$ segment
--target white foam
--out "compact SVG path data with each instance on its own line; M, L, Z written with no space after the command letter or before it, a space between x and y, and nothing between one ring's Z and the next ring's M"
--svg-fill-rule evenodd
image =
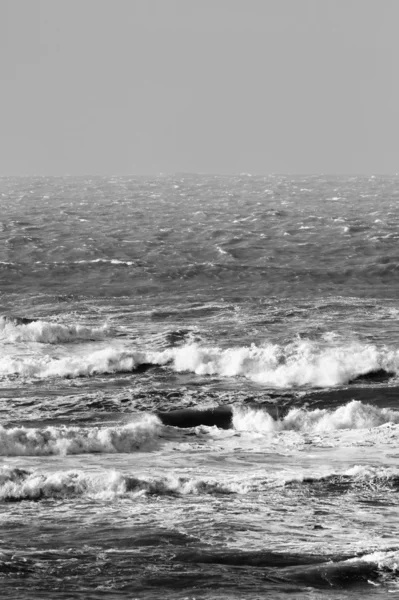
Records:
M202 347L195 344L190 344L174 350L170 356L173 360L173 368L180 372L188 371L201 375L217 375L225 377L242 376L261 384L277 387L296 387L301 386L328 387L347 383L354 378L372 371L382 369L391 372L399 373L399 351L357 343L341 344L333 342L301 340L284 346L269 344L259 346L239 347L227 349L221 349L217 347Z
M359 376L378 370L399 374L399 351L377 346L357 343L341 344L338 338L316 340L299 340L284 346L275 344L255 345L223 349L216 347L208 347L193 343L161 351L151 351L147 349L136 349L129 352L112 347L85 354L65 356L59 359L46 355L36 355L32 357L4 355L0 360L0 376L15 375L40 378L55 377L74 377L134 371L141 364L166 365L178 372L190 372L200 375L216 375L222 377L245 377L257 383L271 387L286 388L306 386L313 387L331 387L345 384Z
M391 478L399 478L399 469L392 467L378 467L371 465L355 465L346 470L344 474L354 478L356 480L371 479L388 480Z
M140 421L121 426L109 427L92 427L88 428L72 427L62 427L30 428L23 427L5 428L0 425L0 456L22 456L59 455L93 453L127 453L139 450L156 438L162 426L160 420L154 415L146 415Z
M24 377L42 378L57 377L64 377L73 378L81 376L91 376L101 374L108 374L133 371L141 364L154 361L163 364L160 353L126 352L111 347L81 355L71 355L59 359L55 359L47 355L42 356L15 358L6 355L0 361L0 375L18 375Z
M104 474L90 475L82 471L59 471L54 473L26 472L19 470L15 474L11 468L8 472L4 468L0 476L0 500L36 500L43 497L71 497L79 495L87 495L97 497L122 495L125 491L125 481L121 475L112 471Z
M16 325L4 317L0 317L0 335L2 338L12 342L36 342L53 344L73 342L79 340L98 340L102 339L107 335L108 331L106 326L98 328L92 328L79 325L66 325L38 320L27 324L22 324Z
M134 262L132 261L116 259L107 259L100 258L96 259L88 260L83 260L75 261L74 264L93 264L97 263L106 264L110 264L119 265L130 266L134 265Z
M362 556L360 560L366 562L376 563L379 569L389 569L390 571L399 572L399 553L398 549L393 551L378 551ZM359 560L359 558L349 560L353 561Z
M266 412L262 410L239 408L234 408L233 417L233 427L239 431L252 431L264 433L275 433L283 431L292 431L316 433L347 429L362 429L376 427L388 423L399 424L399 412L364 404L359 401L353 401L332 411L324 409L307 410L303 408L293 408L282 420L275 420Z
M123 474L112 470L96 473L88 473L84 471L58 471L51 473L32 472L3 466L0 470L0 500L35 500L48 497L71 497L84 495L100 499L111 499L117 497L129 495L134 497L145 495L169 495L208 494L213 495L239 493L246 493L246 486L237 481L223 482L211 478L197 479L174 476L143 479Z

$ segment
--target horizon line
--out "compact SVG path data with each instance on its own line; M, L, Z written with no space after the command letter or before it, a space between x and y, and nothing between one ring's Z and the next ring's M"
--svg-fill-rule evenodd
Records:
M276 177L280 176L311 177L374 177L399 176L399 172L272 172L268 173L252 172L218 172L184 171L173 171L169 172L145 173L79 173L52 173L54 174L36 173L27 174L21 173L12 173L8 174L0 173L0 179L16 177L17 178L64 178L73 177L77 178L92 177L114 178L117 177L136 177L140 178L149 177L197 176L220 177Z

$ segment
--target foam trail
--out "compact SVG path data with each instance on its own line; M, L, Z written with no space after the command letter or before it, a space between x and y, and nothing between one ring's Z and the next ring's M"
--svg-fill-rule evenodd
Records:
M377 427L386 423L392 423L399 424L399 412L377 407L354 400L332 411L324 409L307 410L303 408L292 408L282 420L275 420L264 410L234 407L232 423L235 429L239 431L253 431L265 433L275 433L288 430L302 432L325 432L344 429L359 429Z
M38 320L33 320L14 318L0 317L0 336L11 342L35 342L52 344L63 343L85 340L100 340L107 336L108 330L106 326L98 328L92 328L79 325L66 325Z
M161 423L155 415L147 415L140 421L117 427L92 427L88 428L72 427L47 427L43 429L22 427L6 428L0 426L0 456L22 456L59 455L93 453L127 453L136 451L155 440L160 431Z

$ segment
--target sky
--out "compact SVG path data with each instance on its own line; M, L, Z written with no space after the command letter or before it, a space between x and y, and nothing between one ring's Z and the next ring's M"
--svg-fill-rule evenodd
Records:
M368 174L399 173L399 71L398 0L0 0L0 175L130 174L135 175L182 172L215 173L361 173Z

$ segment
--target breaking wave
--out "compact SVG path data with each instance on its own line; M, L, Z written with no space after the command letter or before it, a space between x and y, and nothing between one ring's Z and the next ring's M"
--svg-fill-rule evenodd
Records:
M167 495L206 494L211 495L239 493L245 491L245 486L241 483L236 482L224 483L211 479L194 479L182 477L155 477L147 480L113 471L107 471L95 474L90 474L84 471L57 471L53 473L34 472L18 468L4 467L0 471L0 500L5 501L38 500L45 498L85 496L107 499L129 495L153 495L158 496Z
M35 342L52 344L63 343L85 340L100 340L107 336L107 327L96 328L92 328L79 325L66 325L38 320L32 320L4 317L0 317L0 336L11 342Z
M143 365L148 363L155 364L156 358L153 353L147 353L139 351L127 352L109 348L77 356L71 355L60 359L56 359L46 356L23 358L4 357L0 362L0 376L18 375L24 377L46 378L51 377L60 377L71 378L106 374L131 372Z
M399 374L399 350L358 343L339 345L331 342L303 339L284 346L272 344L224 349L202 346L194 342L162 350L134 349L127 351L110 347L97 351L78 356L71 355L60 359L55 359L49 356L14 358L5 355L0 362L0 376L18 375L25 377L78 377L134 371L143 365L154 366L167 366L175 371L222 377L243 377L260 384L274 388L307 387L331 387L346 384L358 380L364 383L368 381L382 381ZM35 332L36 338L48 339L72 338L77 335L96 335L96 330L82 331L54 325L54 330L42 328L41 321L24 326L24 330ZM104 330L97 330L98 334L102 334Z
M389 469L376 470L372 467L356 466L344 473L312 478L306 477L290 479L283 482L280 476L253 478L244 481L233 478L222 482L214 478L195 478L170 475L163 477L156 476L148 478L143 478L110 470L94 473L78 470L47 472L33 471L8 466L0 468L0 501L38 500L48 498L88 496L100 499L109 499L126 496L171 496L194 495L223 495L257 493L267 488L274 489L276 485L311 487L316 491L342 493L350 490L367 489L371 486L374 490L398 492L399 486L399 475L397 470Z
M262 384L280 388L301 386L326 387L345 384L363 375L383 370L388 374L397 374L399 370L399 351L356 343L341 345L328 344L310 340L302 340L283 346L271 344L263 346L255 346L222 349L215 347L203 347L193 344L175 350L173 356L173 368L178 371L187 371L202 375L217 375L225 377L241 376Z
M232 420L234 428L239 431L254 431L264 433L277 433L283 431L293 431L314 433L348 429L360 429L376 427L388 423L399 424L399 412L366 404L354 400L334 410L321 409L307 410L303 408L292 408L284 418L276 420L265 411L258 409L251 409L234 407Z
M121 426L111 427L92 427L88 428L74 427L61 427L31 428L21 427L5 428L0 425L0 456L24 456L59 455L93 453L127 453L136 451L152 441L157 437L161 427L161 423L155 415L147 415L140 421Z

